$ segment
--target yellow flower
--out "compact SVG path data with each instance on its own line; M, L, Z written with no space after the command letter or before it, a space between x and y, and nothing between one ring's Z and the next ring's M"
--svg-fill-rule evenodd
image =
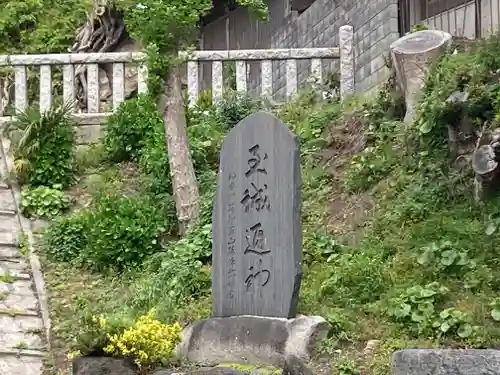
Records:
M108 344L104 349L105 353L133 357L139 366L159 361L165 362L172 358L176 344L180 341L182 328L179 323L170 324L164 324L155 318L155 311L151 310L145 315L138 317L133 326L128 328L118 335L108 335Z
M67 355L67 359L70 360L74 359L76 357L81 356L81 353L78 349L77 351L73 351L68 353Z

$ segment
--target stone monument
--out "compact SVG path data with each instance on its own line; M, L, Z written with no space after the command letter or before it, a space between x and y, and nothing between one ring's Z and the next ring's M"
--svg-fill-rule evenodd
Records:
M213 244L212 279L213 317L226 317L244 315L291 318L295 318L301 278L301 256L300 187L301 183L299 141L279 119L267 112L259 112L249 116L236 125L225 138L220 155L220 168L213 214Z
M249 116L236 125L225 138L221 151L219 175L213 213L212 299L213 303L213 317L197 321L183 330L182 339L175 350L178 359L202 366L211 366L222 363L238 363L265 364L277 367L292 375L307 374L305 364L310 358L311 349L317 347L331 327L324 318L317 316L296 316L302 269L301 254L300 187L301 186L299 141L280 120L268 113L259 112Z

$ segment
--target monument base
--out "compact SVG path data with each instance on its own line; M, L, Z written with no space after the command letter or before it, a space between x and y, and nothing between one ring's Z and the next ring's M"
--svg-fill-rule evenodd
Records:
M317 316L302 316L292 319L251 316L246 315L223 318L211 318L198 321L184 329L181 340L176 349L176 354L179 359L202 366L212 366L225 362L260 365L269 365L281 368L285 366L286 358L294 357L303 361L308 361L313 350L330 330L330 325L324 318Z

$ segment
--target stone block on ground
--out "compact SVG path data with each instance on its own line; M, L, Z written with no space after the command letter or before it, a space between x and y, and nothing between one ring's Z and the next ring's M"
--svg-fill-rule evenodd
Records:
M392 362L392 375L500 375L500 351L496 350L489 350L467 349L462 350L454 349L408 349L396 351L393 355Z
M165 369L155 371L152 375L250 375L250 373L246 371L243 371L229 367L218 366L216 367L208 367L200 368L193 370L186 371L178 370L163 370Z
M268 366L263 367L225 363L214 367L202 367L194 369L185 370L181 369L158 369L150 375L282 375L282 369Z
M75 375L137 375L138 371L137 368L131 359L106 357L90 356L86 356L82 357L77 357L73 359L72 366L72 374Z
M211 366L221 363L248 363L258 365L268 365L283 368L286 356L292 355L303 360L308 360L312 350L328 332L330 328L329 324L322 318L318 316L307 317L303 316L293 319L275 318L252 316L236 316L225 318L214 318L201 320L186 328L183 332L182 340L177 347L177 356L181 359L203 366Z
M32 357L20 357L16 355L0 353L0 374L5 375L38 375L42 374L42 367L43 365L42 358Z
M285 364L283 372L283 375L314 375L313 371L309 368L303 360L294 355L287 355L285 359Z

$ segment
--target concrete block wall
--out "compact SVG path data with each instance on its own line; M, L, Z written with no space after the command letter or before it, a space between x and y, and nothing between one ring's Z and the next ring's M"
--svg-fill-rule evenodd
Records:
M221 49L221 40L229 39L226 45L230 49L315 47L335 47L339 45L338 33L340 26L348 24L353 26L355 34L355 73L356 92L363 93L374 89L387 78L388 72L384 65L384 54L388 53L390 44L399 38L398 27L398 0L317 0L305 11L301 15L291 11L287 0L270 0L270 21L264 24L254 20L245 9L238 9L204 28L203 33L203 49ZM276 100L285 96L285 62L273 62L273 90ZM298 62L298 75L299 85L303 86L309 76L310 62L306 60ZM259 64L253 64L249 76L249 87L258 91L259 79ZM338 71L338 60L324 61L324 72ZM213 48L216 43L219 48Z

